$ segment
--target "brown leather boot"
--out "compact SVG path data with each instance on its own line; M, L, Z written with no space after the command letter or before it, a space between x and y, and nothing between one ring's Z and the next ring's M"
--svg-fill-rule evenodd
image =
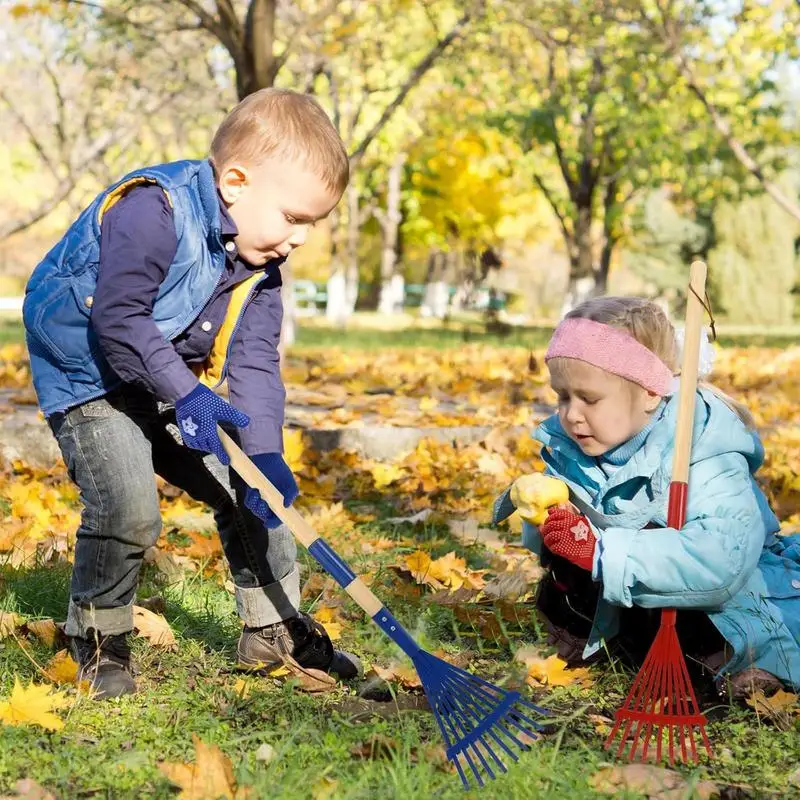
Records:
M348 652L336 650L323 626L305 613L299 611L296 616L278 623L259 628L245 627L240 637L237 647L239 665L245 669L267 672L281 665L285 656L291 656L303 667L322 670L344 680L358 677L364 669L357 656Z

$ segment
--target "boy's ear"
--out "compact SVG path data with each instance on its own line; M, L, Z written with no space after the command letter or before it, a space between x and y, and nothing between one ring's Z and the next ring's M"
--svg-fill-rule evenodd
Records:
M219 177L219 187L221 195L226 204L231 205L237 201L249 181L249 176L246 168L236 164L231 164L222 171Z

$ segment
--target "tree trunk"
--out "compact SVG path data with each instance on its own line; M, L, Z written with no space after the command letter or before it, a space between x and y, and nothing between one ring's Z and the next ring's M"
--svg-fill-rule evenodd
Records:
M393 314L402 311L404 295L403 276L396 272L398 261L399 227L402 219L401 208L401 183L403 167L406 159L406 154L399 154L392 163L389 171L387 191L387 204L385 212L377 213L382 232L381 279L380 297L377 310L382 314Z
M348 215L347 222L346 249L345 259L346 267L345 275L346 279L345 291L346 311L348 317L354 313L358 297L359 283L359 256L358 251L360 236L361 217L359 206L359 192L355 183L350 183L347 190Z
M447 254L437 249L432 249L429 256L424 295L420 310L421 316L442 319L447 315L449 300L449 287L445 279L447 268Z

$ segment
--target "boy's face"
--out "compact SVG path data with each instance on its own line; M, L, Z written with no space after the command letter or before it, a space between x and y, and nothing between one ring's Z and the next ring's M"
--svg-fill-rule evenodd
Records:
M327 217L342 196L328 188L322 180L298 161L279 161L268 159L257 166L234 164L226 166L219 176L220 193L238 230L235 240L240 256L254 267L262 266L272 259L287 256L294 249L305 243L310 228L318 221Z
M588 456L599 456L629 440L645 427L651 414L657 407L661 398L648 392L640 386L580 360L568 358L556 358L548 362L551 376L551 385L558 397L560 422L565 431Z

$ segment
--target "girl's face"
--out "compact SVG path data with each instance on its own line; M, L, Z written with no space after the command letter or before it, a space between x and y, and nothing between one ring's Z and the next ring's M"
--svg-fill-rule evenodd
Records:
M625 379L580 360L568 358L555 358L548 362L551 378L551 385L558 397L559 419L565 431L588 456L599 456L627 441L641 431L648 424L649 416L659 405L660 397Z

